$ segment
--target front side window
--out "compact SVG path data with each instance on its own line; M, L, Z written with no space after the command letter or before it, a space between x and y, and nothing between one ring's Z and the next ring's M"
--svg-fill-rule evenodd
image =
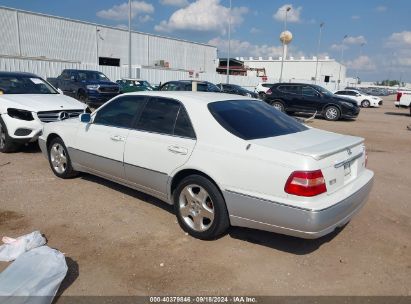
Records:
M345 95L345 91L338 91L334 94L339 95Z
M209 110L218 123L229 132L236 136L245 140L249 140L279 136L304 131L309 129L294 119L283 113L264 103L258 102L251 100L229 100L225 101L212 102L208 106Z
M124 96L116 99L111 102L97 111L96 115L93 121L94 124L98 124L117 127L127 128L131 128L133 121L135 117L143 108L145 104L146 98L143 96Z
M35 76L25 75L21 76L18 75L14 76L0 76L0 93L3 94L59 94L57 91L41 78Z

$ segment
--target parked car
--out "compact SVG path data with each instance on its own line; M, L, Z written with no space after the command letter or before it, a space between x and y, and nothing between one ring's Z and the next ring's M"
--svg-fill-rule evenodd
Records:
M86 110L86 106L73 98L62 95L46 81L34 74L26 73L0 72L0 152L11 152L15 150L22 144L36 141L42 130L44 123L61 120L72 117L77 117Z
M347 90L341 90L334 93L334 94L350 98L356 101L359 107L360 106L365 108L372 107L378 107L382 105L383 103L383 99L379 97L368 95L357 90L351 90L345 89Z
M181 80L179 81L170 81L163 84L159 86L158 90L161 91L192 91L193 82L197 82L197 91L202 92L221 92L220 88L219 88L214 84L206 81L186 80Z
M279 83L274 85L267 91L265 101L278 110L291 114L295 112L310 113L316 113L323 115L325 119L335 121L344 118L356 118L361 111L356 102L351 99L335 95L321 86L308 84L296 83Z
M259 95L260 99L264 100L266 96L266 92L275 84L272 83L260 83L255 87L254 92L257 93Z
M373 184L373 172L366 168L366 154L363 138L337 134L307 127L294 119L262 102L246 97L217 93L195 92L137 92L118 96L91 114L82 114L79 119L73 119L46 125L39 141L41 149L49 161L51 169L57 177L64 178L74 177L79 171L88 172L152 195L174 206L179 223L183 229L193 236L202 239L213 239L224 233L230 225L248 227L306 238L319 238L346 224L364 204Z
M216 85L219 87L223 93L233 94L246 96L254 98L259 98L259 96L257 93L247 90L240 86L232 84L225 84L221 83Z
M123 93L127 93L141 91L151 91L156 90L148 81L140 79L132 79L124 78L115 82L120 86L120 92Z
M410 110L410 117L411 115L411 89L410 91L406 90L399 90L397 93L396 101L394 103L396 107L408 107Z
M120 93L120 89L119 85L111 81L101 72L89 70L83 70L65 69L59 77L55 78L48 78L48 81L56 87L62 90L64 94L75 98L93 107L98 107L110 99L116 96Z

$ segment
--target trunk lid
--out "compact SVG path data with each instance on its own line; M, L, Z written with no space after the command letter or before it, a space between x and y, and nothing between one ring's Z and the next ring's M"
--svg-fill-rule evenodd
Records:
M365 157L364 138L338 134L316 129L309 129L309 130L288 135L269 138L258 139L250 141L252 143L274 149L295 154L309 157L315 160L318 167L309 169L321 169L325 178L328 194L332 193L340 188L356 179L365 168ZM300 168L297 170L304 170L304 168Z

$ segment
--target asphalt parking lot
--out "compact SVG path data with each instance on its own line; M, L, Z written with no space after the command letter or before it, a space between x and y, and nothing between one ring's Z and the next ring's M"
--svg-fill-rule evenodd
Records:
M199 241L185 234L179 227L171 207L149 196L90 175L68 180L57 179L52 173L46 160L34 144L15 154L0 154L0 235L18 236L38 229L48 237L49 245L65 253L68 261L69 273L62 285L59 293L65 295L411 295L411 132L405 129L411 122L408 109L395 109L392 96L384 98L384 107L377 109L362 109L357 121L330 122L317 118L310 126L341 133L365 137L369 156L368 167L376 172L375 184L367 205L346 227L318 240L305 240L243 228L231 228L229 234L215 241ZM0 262L0 271L9 264Z

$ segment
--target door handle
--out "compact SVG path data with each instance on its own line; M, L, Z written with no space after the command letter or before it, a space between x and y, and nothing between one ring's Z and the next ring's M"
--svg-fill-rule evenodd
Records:
M114 135L110 137L111 140L121 142L119 141L124 141L125 139L125 137L118 135Z
M188 149L184 148L185 147L173 146L169 146L168 149L168 151L173 152L171 153L186 155L188 153Z

